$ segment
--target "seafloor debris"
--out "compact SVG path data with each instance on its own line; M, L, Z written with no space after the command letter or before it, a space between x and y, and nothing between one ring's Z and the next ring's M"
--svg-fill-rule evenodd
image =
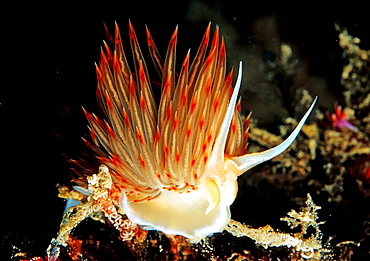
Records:
M334 111L317 111L316 120L311 119L301 130L307 137L299 136L288 151L275 158L263 168L252 173L245 183L253 187L257 187L261 180L266 180L278 190L281 190L298 204L302 204L304 199L303 191L320 196L321 204L328 211L328 217L332 216L330 209L334 209L338 212L335 221L338 227L346 228L347 233L352 230L358 231L357 238L350 247L346 244L337 244L338 256L347 256L345 260L349 260L346 250L354 253L363 249L363 245L358 242L369 241L366 223L354 222L349 226L339 213L344 213L351 209L351 215L346 214L347 219L365 220L369 218L370 202L370 66L370 51L363 50L358 46L360 40L348 34L347 30L336 26L339 32L340 46L344 49L343 56L349 63L343 67L341 83L345 89L343 93L345 100L343 107L338 104L334 104ZM287 124L279 128L281 135L275 135L257 128L252 120L249 136L250 143L249 148L256 151L276 143L283 136L291 130L291 125ZM303 89L296 91L294 111L301 110L302 105L307 104L312 98L307 91ZM340 240L343 231L338 231L333 240ZM289 118L285 122L295 121Z
M346 100L346 105L351 108L357 111L357 113L362 110L365 113L369 111L370 97L370 50L362 50L359 46L360 42L361 42L359 38L351 36L346 29L336 25L336 28L339 32L339 45L344 49L343 56L350 62L344 66L341 79L341 83L347 90L343 93Z
M151 239L147 232L144 231L124 217L118 204L117 191L112 188L113 184L110 177L108 170L105 166L101 166L99 174L95 174L88 178L88 195L84 197L78 194L72 193L64 187L60 188L62 198L70 195L81 200L81 203L74 207L69 208L65 213L57 239L53 239L48 249L49 260L56 260L61 254L60 248L64 248L63 254L63 258L69 257L72 260L80 260L86 250L83 250L84 240L79 239L72 235L72 231L84 220L88 217L101 222L109 222L113 227L119 231L120 240L125 241L126 247L131 253L132 256L141 257L145 257L148 250L148 244L156 246L160 249L164 248L163 243L159 243L156 239ZM287 222L291 228L301 227L301 231L297 233L283 233L274 231L274 229L268 225L257 229L252 228L233 220L225 227L226 231L237 237L247 237L254 240L257 245L261 245L265 249L273 247L282 247L295 248L291 251L298 251L300 256L305 259L313 258L322 260L330 258L329 250L323 247L321 242L322 235L318 226L324 222L317 222L318 217L316 211L321 208L316 206L313 202L309 194L305 206L299 213L293 210L289 212L287 217L280 219ZM194 256L200 255L205 258L209 257L213 260L218 260L215 256L216 250L209 239L204 239L194 245L183 236L162 235L169 241L168 254L175 260L193 260ZM314 228L314 232L311 235L308 231L310 227ZM239 257L244 256L241 252Z
M136 224L131 222L120 210L118 202L120 195L119 188L115 187L107 167L101 166L98 174L87 177L88 184L87 195L85 196L75 191L74 192L69 190L65 187L60 187L60 197L66 198L70 197L75 200L80 200L81 202L76 206L68 208L65 212L63 218L57 238L53 239L47 251L50 260L55 260L59 255L61 245L62 247L77 241L70 235L72 231L80 222L89 217L98 221L105 222L102 214L102 212L107 219L120 233L120 238L123 240L130 240L136 235L141 235L138 232L139 228ZM71 249L79 249L74 247Z
M293 234L277 232L269 225L256 229L247 226L233 220L232 220L225 229L233 235L239 237L246 236L254 240L256 244L261 245L265 248L274 247L286 247L290 248L293 247L301 253L301 257L305 259L312 259L310 258L321 260L327 259L331 257L330 250L322 247L322 234L318 226L325 222L317 222L318 216L316 211L322 208L317 206L313 203L311 196L308 193L308 198L306 202L306 207L302 208L302 211L298 212L294 210L288 213L288 217L281 218L282 221L286 221L292 229L295 228L300 227L301 231ZM315 232L309 236L308 228L313 227Z

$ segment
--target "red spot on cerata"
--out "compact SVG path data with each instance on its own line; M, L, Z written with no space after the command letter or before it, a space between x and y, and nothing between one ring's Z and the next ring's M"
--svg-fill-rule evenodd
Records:
M189 125L186 130L186 136L189 140L191 134L191 130Z
M125 110L123 110L123 118L125 126L128 127L130 124L130 120Z
M170 103L166 113L166 117L168 121L171 119L173 111L172 107L172 103Z
M211 88L212 80L211 78L208 78L207 81L205 88L206 97L208 97L209 93L211 92Z
M234 121L234 119L231 126L232 133L235 134L236 132L236 125Z
M219 107L220 101L220 97L218 94L216 98L215 96L215 98L212 105L213 109L213 112L216 112Z
M145 161L141 155L140 154L139 159L140 164L144 169L146 165L145 162Z
M173 129L173 131L175 131L177 127L178 123L178 114L176 110L174 117L172 125Z
M203 143L202 148L202 153L204 153L207 147L207 143Z
M162 96L166 96L169 92L171 85L171 74L169 74L163 87L163 91Z
M169 148L167 144L165 142L164 147L164 151L167 156L169 153Z
M178 152L175 157L176 162L179 162L180 160L180 155Z
M197 100L196 96L194 96L191 101L190 108L190 112L193 113L197 105Z
M194 157L191 161L191 166L194 166L196 161Z
M160 133L158 125L157 128L155 138L155 142L157 143L160 139L161 136Z
M201 130L202 130L204 126L205 123L204 118L204 113L201 117L199 124L200 131Z
M146 102L144 98L142 93L141 92L140 99L140 106L143 112L147 111L146 110Z
M208 158L208 156L204 156L203 159L203 163L205 164L207 162Z
M207 142L210 143L212 138L212 136L211 131L210 131L207 137Z
M140 143L143 144L144 143L144 139L142 134L139 129L136 129L136 136Z

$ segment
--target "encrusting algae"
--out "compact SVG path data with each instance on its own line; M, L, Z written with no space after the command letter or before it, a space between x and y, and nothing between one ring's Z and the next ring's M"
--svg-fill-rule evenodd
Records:
M177 29L171 38L166 58L162 60L154 44L153 38L147 29L148 46L155 66L162 80L160 102L156 102L155 94L156 84L151 81L131 23L129 29L135 71L131 72L123 50L117 25L113 42L113 51L105 44L100 63L97 67L99 101L106 114L106 122L85 111L90 127L92 142L86 141L101 164L97 170L91 170L90 163L80 160L73 161L83 169L72 188L65 186L59 187L60 197L77 200L77 204L66 209L58 236L51 243L47 251L50 260L58 260L61 256L80 261L84 254L82 241L73 235L73 231L80 223L88 218L108 224L119 232L117 236L121 241L126 254L133 259L148 260L161 258L177 260L256 260L255 253L244 246L237 250L237 243L222 243L220 252L217 245L217 232L222 232L222 236L250 238L258 246L268 250L264 259L277 258L271 250L288 248L288 260L335 260L333 249L329 242L324 243L317 212L321 208L314 204L311 195L327 193L327 202L342 202L344 175L351 175L356 181L357 187L367 199L370 180L369 152L370 114L368 110L370 90L365 69L359 70L359 63L345 68L342 80L347 89L347 106L343 110L336 104L334 114L317 112L318 122L303 125L316 102L306 90L297 91L299 110L313 103L299 123L291 118L286 119L287 127L281 127L280 137L258 128L249 116L245 118L240 115L240 102L237 98L241 80L241 64L235 85L232 89L232 72L226 75L225 66L226 49L216 27L213 39L209 39L209 25L192 64L188 52L179 73L175 74L175 65ZM267 180L293 197L303 206L299 212L292 210L280 221L285 221L293 232L284 233L267 225L256 229L230 219L230 207L237 194L237 177L249 169L269 159L273 159L269 169L262 168L257 179L252 172L251 184L262 178ZM305 181L313 193L298 196L292 184ZM325 182L312 176L311 171L318 168L321 163L322 174L328 177ZM344 250L337 256L344 257L350 254L344 248L352 243L342 242L335 247ZM345 31L341 31L341 44L345 37L352 47L355 43ZM356 50L354 57L363 61L367 59L362 50ZM252 153L245 155L247 139L253 142ZM290 60L282 58L291 75L294 67L287 64ZM360 79L360 84L347 83L347 79ZM348 76L360 72L366 75L358 78ZM293 130L292 134L284 141L281 136L286 136ZM350 91L355 84L357 95ZM296 136L301 127L304 135ZM272 149L257 153L267 147ZM365 61L361 66L369 66ZM288 151L282 152L292 144ZM363 98L357 97L360 92ZM284 45L284 50L290 46Z
M274 247L280 247L285 246L289 248L293 247L301 252L302 258L309 259L311 258L318 259L322 258L323 251L325 255L329 251L323 248L321 242L322 238L322 234L319 228L319 225L325 222L316 222L318 218L317 212L321 207L316 206L313 202L311 197L308 193L308 198L306 202L306 207L302 208L302 212L297 212L294 210L288 213L288 217L281 218L282 221L286 221L292 229L297 227L301 227L301 232L291 235L287 233L276 232L273 228L268 225L257 229L251 228L238 222L231 220L225 229L233 235L239 237L244 237L246 236L254 240L256 244L261 245L265 248ZM311 236L307 238L308 230L309 227L313 227L316 231Z
M339 33L339 44L344 50L344 58L348 59L348 64L344 66L340 81L344 88L343 96L345 101L343 107L337 103L327 106L335 108L320 111L316 111L316 122L311 122L302 127L303 135L299 135L288 151L286 151L266 164L263 169L251 174L246 181L249 186L256 187L261 180L268 181L275 189L284 190L285 194L301 206L306 198L301 189L320 199L321 203L326 202L324 208L329 212L329 216L336 219L332 220L338 229L348 228L348 230L337 231L331 243L337 242L333 249L341 254L333 257L326 253L325 258L337 260L350 260L352 255L357 252L368 252L363 241L369 240L368 235L370 212L369 214L370 184L370 82L370 51L361 49L358 45L360 40L348 34L347 30L336 26ZM296 123L295 119L287 118L284 126L280 127L280 136L272 134L257 127L252 119L250 125L249 138L250 144L249 149L253 151L260 150L279 142L281 135L286 135ZM294 109L299 112L301 104L309 103L313 99L306 89L298 89L295 94L294 101L296 105ZM360 231L353 241L342 240L347 238L340 234L350 231ZM340 223L341 214L335 213L339 208L347 218ZM364 220L359 225L355 220ZM354 211L358 206L361 211ZM291 68L287 74L291 76ZM347 211L351 212L350 216Z

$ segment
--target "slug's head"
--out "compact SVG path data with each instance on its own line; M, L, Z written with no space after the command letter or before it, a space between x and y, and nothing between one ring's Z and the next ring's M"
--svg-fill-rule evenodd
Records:
M190 64L190 53L186 55L179 74L174 73L176 60L177 28L171 38L166 56L163 62L147 29L147 41L154 64L161 78L161 96L159 104L155 103L147 68L133 28L130 23L129 31L134 62L134 72L131 71L125 56L118 27L116 27L113 53L107 46L101 55L101 63L97 66L98 84L98 96L106 115L106 122L101 121L93 114L86 113L90 126L93 143L87 143L98 155L102 163L108 166L114 183L122 189L121 207L130 220L148 228L156 229L168 234L182 235L189 238L201 238L213 233L221 231L230 219L230 206L236 197L237 189L237 177L249 169L283 152L294 140L312 109L313 104L290 136L279 146L260 153L244 154L246 146L246 130L241 117L237 99L242 77L242 67L240 63L236 85L232 87L233 70L226 75L226 52L224 42L219 36L218 27L210 40L210 25L207 29L195 58Z

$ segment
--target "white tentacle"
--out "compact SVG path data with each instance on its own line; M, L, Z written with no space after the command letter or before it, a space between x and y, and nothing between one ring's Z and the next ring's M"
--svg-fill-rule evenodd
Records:
M224 158L224 154L227 138L236 104L239 91L241 85L242 75L242 61L240 61L238 75L236 83L234 88L233 93L228 106L224 119L221 126L220 131L215 141L214 147L208 164L209 168L208 171L215 173L218 171L218 167L223 169Z
M235 162L238 167L239 171L240 172L236 175L240 175L259 164L271 159L282 153L284 151L290 146L297 136L301 129L311 112L316 102L317 96L310 107L301 120L297 126L287 139L279 145L277 146L262 152L247 154L242 156L236 157L230 159Z

